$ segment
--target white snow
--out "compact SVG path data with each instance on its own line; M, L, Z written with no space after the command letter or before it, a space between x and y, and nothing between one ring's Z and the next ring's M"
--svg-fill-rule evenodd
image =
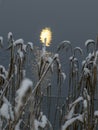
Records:
M4 66L0 65L0 70L1 68L4 73L6 71Z
M38 130L39 124L39 122L36 118L34 121L34 126L35 130Z
M24 79L21 84L20 88L17 90L17 94L21 97L23 97L24 93L28 90L29 86L31 88L33 86L33 82L32 81L28 79Z
M15 99L15 100L17 104L15 108L16 113L18 113L19 110L22 104L23 104L22 99L24 96L27 96L25 95L28 90L31 89L32 91L33 82L29 79L24 79L21 84L19 89L18 89L16 93L17 95Z
M16 124L15 129L16 130L20 130L20 125L22 121L23 120L18 120L20 121Z
M2 48L3 44L3 38L4 37L0 36L0 45Z
M54 56L54 58L58 58L59 56L60 55L56 53Z
M98 111L97 109L94 113L94 116L97 117L98 117Z
M8 120L11 119L13 122L14 118L14 115L12 109L12 107L9 101L4 97L3 98L3 102L4 102L1 107L0 110L0 115L3 115L1 116Z
M26 70L22 70L23 74L23 78L27 77L26 76Z
M67 120L71 119L73 117L75 108L78 102L79 103L81 101L83 101L83 97L79 97L79 98L75 100L72 104L69 105L69 111L65 117Z
M74 55L76 51L79 51L81 55L82 53L83 55L83 52L81 48L79 47L75 47L74 50Z
M0 77L4 79L5 80L7 78L3 75L5 74L0 74Z
M74 62L77 62L79 60L76 58L74 58Z
M61 42L58 47L58 52L60 49L64 49L62 48L67 47L67 45L71 46L71 42L67 40L65 40Z
M47 60L49 63L52 63L53 59L50 57L48 57Z
M53 58L49 57L47 59L46 61L48 62L49 64L51 64L50 68L51 67L51 70L53 72L53 67L54 67L54 64L52 62L53 61ZM52 63L52 64L51 63Z
M80 114L79 116L71 118L70 120L66 121L64 125L63 125L61 130L65 130L72 124L77 120L80 120L78 121L83 122L83 115Z
M26 43L30 46L31 50L33 50L33 43L31 42Z
M10 119L9 111L8 108L8 104L7 103L3 103L3 105L1 107L0 112L2 116L3 117L7 119L7 120Z
M89 69L85 67L84 70L84 75L86 76L90 75L90 70Z
M0 69L2 69L2 75L3 73L5 77L7 77L8 73L5 68L4 66L0 65Z
M45 127L47 124L47 117L44 115L43 114L40 121L39 121L36 119L34 120L35 130L38 130L39 127L44 128L45 128Z
M46 54L46 47L47 46L43 45L42 50L41 57L44 57Z
M88 104L87 106L87 100L84 100L83 102L84 110L88 110L87 109Z
M82 66L84 66L86 62L85 60L83 61L82 62Z
M95 43L95 41L91 39L88 39L85 43L86 48L90 43Z
M15 75L16 75L18 70L17 69L17 65L15 63Z
M22 44L24 44L24 40L23 39L19 39L15 41L14 41L13 45L14 43L14 47L15 46Z
M72 61L73 60L73 56L69 57L69 60Z
M83 101L83 97L81 96L79 97L71 104L70 103L70 108L75 104L80 103L78 102Z
M14 118L14 114L12 110L12 107L9 101L4 97L3 98L3 102L4 102L0 110L1 115L7 119L11 119L13 122Z
M8 35L8 40L11 40L9 39L13 36L12 32L9 32Z
M3 121L2 120L0 116L0 130L2 130Z
M76 104L75 105L74 104L68 113L65 117L65 119L69 120L70 119L73 117Z
M64 81L66 79L66 75L63 71L61 74L63 78Z
M86 88L84 88L83 94L84 98L86 98L89 102L90 100L90 96L89 96Z
M26 49L27 45L23 44L22 47L23 51L26 52Z
M47 123L47 119L45 115L43 115L41 119L41 122L39 122L39 126L43 128L45 127Z
M19 56L21 60L22 61L23 61L24 55L23 50L22 52L20 48L18 51Z

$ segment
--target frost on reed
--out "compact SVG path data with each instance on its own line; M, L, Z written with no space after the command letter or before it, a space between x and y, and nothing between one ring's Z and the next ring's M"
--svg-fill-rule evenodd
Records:
M42 49L37 48L32 42L25 43L25 42L22 38L15 40L11 31L8 34L8 46L5 50L10 52L10 59L7 70L1 63L0 68L0 130L27 130L25 129L32 130L55 130L57 121L57 116L59 117L58 126L58 130L94 130L98 129L98 111L95 107L95 103L94 101L95 97L95 93L97 89L98 85L98 52L96 48L96 42L92 39L85 41L85 45L87 49L87 55L83 60L83 50L79 47L72 48L71 42L66 40L62 42L58 45L56 53L47 52L45 44L42 47ZM56 109L54 114L49 119L49 115L45 115L43 111L42 106L44 95L47 99L47 102L50 102L49 97L51 98L53 91L52 87L54 87L51 79L56 80L57 84L56 90L57 94ZM66 51L69 47L71 50L71 54L69 58L69 73L70 74L66 75L64 70L62 70L62 63L60 60L61 52ZM32 60L31 68L33 65L32 75L36 78L35 82L33 79L28 79L26 73L28 70L27 65L30 60ZM68 90L65 102L62 105L60 102L60 97L62 97L62 92L61 94L62 86L66 81L66 85L63 89ZM4 48L3 37L0 37L0 50ZM89 47L92 45L92 49L91 53ZM29 53L33 58L29 59ZM49 103L48 108L50 110L51 103L50 105ZM81 57L78 59L79 55ZM54 78L54 73L56 78Z

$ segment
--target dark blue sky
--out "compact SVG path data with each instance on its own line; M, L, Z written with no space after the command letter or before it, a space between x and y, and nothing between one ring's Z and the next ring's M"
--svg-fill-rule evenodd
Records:
M98 33L98 0L1 0L0 3L0 35L2 35L7 38L7 34L10 30L15 36L15 38L19 38L21 37L26 41L31 41L38 45L39 43L39 37L40 31L42 28L47 26L52 28L53 33L53 39L52 43L53 43L51 46L55 47L60 41L65 40L69 40L72 42L73 46L79 46L83 47L84 45L85 40L90 39L88 38L95 39Z

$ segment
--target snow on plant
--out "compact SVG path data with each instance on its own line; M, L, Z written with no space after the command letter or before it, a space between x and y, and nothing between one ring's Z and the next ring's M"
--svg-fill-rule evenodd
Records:
M83 123L83 115L79 115L76 117L74 117L67 121L66 122L62 127L61 130L65 130L76 121L79 121Z
M63 41L60 43L59 42L59 46L57 48L57 52L64 50L62 49L67 49L68 47L71 48L72 51L72 49L71 42L67 40L65 40Z
M39 120L35 119L34 122L34 130L39 130L39 128L42 128L43 129L47 127L48 124L50 129L50 130L54 130L53 129L50 123L45 115L44 116L42 112L40 112L40 119Z
M28 79L24 79L21 84L19 89L16 91L16 95L17 95L15 99L16 103L15 112L16 115L19 114L20 111L22 107L26 101L32 91L32 87L33 85L32 81Z
M62 126L62 130L65 130L71 125L75 122L80 121L81 123L85 123L86 120L87 122L88 114L87 116L87 111L89 106L88 105L89 100L90 102L90 98L87 92L86 88L84 88L83 95L77 98L73 103L69 104L69 111L68 109L67 113L64 118L65 122ZM83 113L82 114L78 113L75 112L76 108L76 106L80 103L82 102L83 109Z
M13 36L12 32L9 32L8 35L8 40L11 41L9 40L13 38Z
M11 104L9 102L4 96L3 99L3 103L0 109L0 115L6 119L9 120L10 118L13 122L14 118L14 115Z
M14 43L14 47L15 46L23 45L24 44L24 40L23 39L19 39L15 41L14 41L13 45Z
M29 46L32 51L33 51L34 47L34 46L32 42L28 42L27 45L28 48Z
M3 37L0 36L0 46L2 49L3 45Z
M42 49L36 48L32 42L27 42L26 45L24 39L14 39L13 35L10 31L8 34L8 48L5 50L10 51L10 57L9 68L6 70L4 66L0 65L0 129L6 130L10 129L11 130L21 130L21 126L23 127L22 129L35 130L39 130L43 129L44 130L48 129L51 130L55 129L56 117L59 115L59 122L58 122L60 130L92 130L97 128L98 122L98 110L95 110L94 105L95 107L94 97L95 99L95 92L98 84L97 79L98 81L98 51L96 51L96 45L95 41L91 39L86 41L85 44L86 48L89 49L91 43L94 51L88 53L87 57L82 61L82 67L79 60L78 55L83 55L83 50L79 47L72 48L72 45L70 41L66 40L63 41L58 45L56 53L48 52L45 44L51 45L47 41L50 36L47 37L47 31L44 31L41 37L41 41L43 42ZM42 104L44 95L47 96L47 105L49 101L50 102L49 97L51 97L51 91L54 86L51 81L55 73L56 74L57 80L57 87L56 89L57 93L57 97L56 108L54 117L54 122L50 123L48 116L43 114ZM64 70L62 70L62 63L60 59L61 53L62 51L66 51L69 47L71 50L71 54L69 58L69 79L66 75ZM36 81L31 81L31 80L27 78L26 71L28 71L27 61L27 57L29 57L29 53L32 57L32 63L35 63L35 68L30 66L35 70L33 74ZM62 106L59 99L62 95L61 90L64 82L68 83L67 84L68 90L66 100ZM4 38L0 37L0 49L2 49L3 43L3 39ZM65 85L64 88L67 90ZM69 80L64 80L67 78ZM49 105L46 106L50 107L50 104ZM60 113L58 114L58 109ZM34 86L33 83L34 82Z
M21 118L17 124L16 123L15 130L20 130L20 125L22 121Z

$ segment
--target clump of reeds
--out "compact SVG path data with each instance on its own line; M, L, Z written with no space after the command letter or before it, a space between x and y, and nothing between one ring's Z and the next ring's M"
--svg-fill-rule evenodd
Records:
M55 129L57 117L59 112L59 129L64 130L93 130L97 129L98 121L98 112L95 108L94 97L95 99L95 93L98 83L98 52L96 48L96 44L94 40L87 40L85 44L88 51L88 56L82 61L82 65L80 65L80 62L77 56L78 52L81 57L83 54L82 48L78 47L72 48L70 41L64 41L59 44L56 53L50 53L45 50L45 46L42 47L42 49L36 49L33 43L29 42L25 44L24 40L22 39L15 40L11 31L8 35L8 46L5 50L10 52L10 59L9 64L7 69L2 65L0 65L0 130L26 130L24 129L33 130L51 130ZM49 98L51 98L51 94L53 83L52 85L51 79L55 71L57 85L56 89L57 93L56 108L54 115L54 117L49 117L54 119L54 122L50 123L51 121L48 119L49 115L44 115L42 108L42 104L44 96L48 97L47 98L48 106L49 108L51 104ZM67 48L71 48L71 55L69 59L69 77L68 81L65 80L66 78L65 72L62 69L62 65L60 61L60 53L65 50L65 52ZM32 62L35 62L35 69L33 65L33 69L32 74L36 76L36 82L34 83L33 79L28 79L26 73L27 69L26 68L28 60L28 53L34 56L35 59L32 59ZM60 101L62 86L65 81L69 85L65 86L65 90L68 87L68 94L65 103L61 105ZM3 49L3 39L4 38L0 37L0 49ZM89 53L89 46L93 43L93 51ZM50 108L49 110L48 112L50 112Z

